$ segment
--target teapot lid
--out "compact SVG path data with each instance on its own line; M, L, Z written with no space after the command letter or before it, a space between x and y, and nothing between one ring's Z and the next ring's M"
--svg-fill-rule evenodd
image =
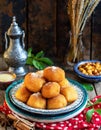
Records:
M13 16L13 19L9 29L8 28L7 34L9 35L13 35L13 36L17 35L21 35L22 33L21 29L20 28L16 22L16 18L17 17Z

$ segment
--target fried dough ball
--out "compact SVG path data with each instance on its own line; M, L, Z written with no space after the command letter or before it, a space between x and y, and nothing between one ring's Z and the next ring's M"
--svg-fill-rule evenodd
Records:
M66 106L67 106L67 102L65 97L61 94L58 95L58 96L48 99L47 100L47 109L57 109L62 108Z
M74 101L78 98L78 94L75 88L71 86L67 87L65 87L61 88L60 93L64 95L68 103L69 101L70 103Z
M27 102L27 105L31 107L41 109L45 109L46 107L46 99L42 97L41 93L39 92L35 93L33 93L29 98Z
M47 98L51 98L57 96L60 92L60 85L56 82L48 82L44 85L43 86L41 92L43 97Z
M65 79L59 82L60 87L64 87L69 85L69 81L65 78Z
M25 101L26 103L28 99L31 94L31 92L26 88L24 84L22 84L17 90L15 94L15 97L19 100L25 103Z
M40 77L44 77L43 74L43 70L40 70L35 73Z
M32 92L39 92L41 89L44 83L46 82L44 78L39 77L38 74L37 74L33 72L34 73L31 72L27 74L24 79L24 83L27 89Z
M59 67L53 66L45 68L43 74L44 76L48 81L59 82L65 79L65 74L64 70Z

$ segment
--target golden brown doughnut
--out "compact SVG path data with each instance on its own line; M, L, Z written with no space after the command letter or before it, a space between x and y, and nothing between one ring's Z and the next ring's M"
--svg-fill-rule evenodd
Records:
M64 87L69 85L69 82L66 78L64 79L63 80L59 82L60 87Z
M47 82L47 83L43 85L41 92L42 92L42 96L46 98L51 98L57 96L60 92L60 85L56 82Z
M48 81L59 82L65 79L65 74L64 70L59 67L53 66L49 67L48 67L44 69L43 74L44 76Z
M27 89L32 92L39 92L41 89L44 83L46 82L44 78L39 77L38 74L37 74L33 72L34 73L31 72L27 74L24 79L24 83Z
M61 94L58 95L58 96L48 99L47 100L47 109L57 109L67 106L67 101L65 97Z
M65 87L61 88L60 93L64 95L67 101L67 102L71 102L75 101L78 97L78 94L76 90L73 86L68 86L70 87Z
M31 92L26 88L24 84L22 84L17 90L15 94L15 97L19 100L25 103L25 101L26 103L28 99L31 94Z
M44 77L43 74L43 70L40 70L35 73L39 76L37 77Z
M27 105L31 107L41 109L45 109L46 107L46 99L42 97L41 93L39 92L32 94L29 98L27 102Z

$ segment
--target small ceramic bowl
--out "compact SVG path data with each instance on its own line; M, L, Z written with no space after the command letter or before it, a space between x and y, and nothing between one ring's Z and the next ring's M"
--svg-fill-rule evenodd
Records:
M6 71L0 71L0 87L4 88L5 87L9 85L14 81L15 81L16 77L16 74L12 72Z
M79 77L89 82L97 82L101 81L101 61L99 60L83 60L85 61L81 61L74 65L74 71L77 75ZM87 65L90 67L87 68L86 64ZM97 71L99 71L99 74L97 74ZM95 68L94 70L94 66L96 66ZM89 65L90 63L90 66ZM97 65L98 64L100 65Z

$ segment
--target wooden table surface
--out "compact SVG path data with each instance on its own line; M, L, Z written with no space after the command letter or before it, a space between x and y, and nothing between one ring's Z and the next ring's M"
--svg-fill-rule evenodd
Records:
M93 87L93 91L88 91L88 95L91 100L93 98L97 95L101 95L101 82L95 83L88 83L87 81L87 84L91 84ZM70 78L79 82L80 83L86 83L86 82L77 77L75 73L73 72L75 71L69 70L66 69L65 71L66 73L66 77L69 78ZM5 89L1 89L0 87L0 105L2 105L5 99ZM7 128L3 127L0 125L0 130L13 130L15 129L11 127L13 126L8 126ZM4 114L3 116L1 112L0 114L0 117L4 116ZM16 78L18 79L21 77ZM0 61L2 61L1 58ZM33 71L32 69L31 71Z

